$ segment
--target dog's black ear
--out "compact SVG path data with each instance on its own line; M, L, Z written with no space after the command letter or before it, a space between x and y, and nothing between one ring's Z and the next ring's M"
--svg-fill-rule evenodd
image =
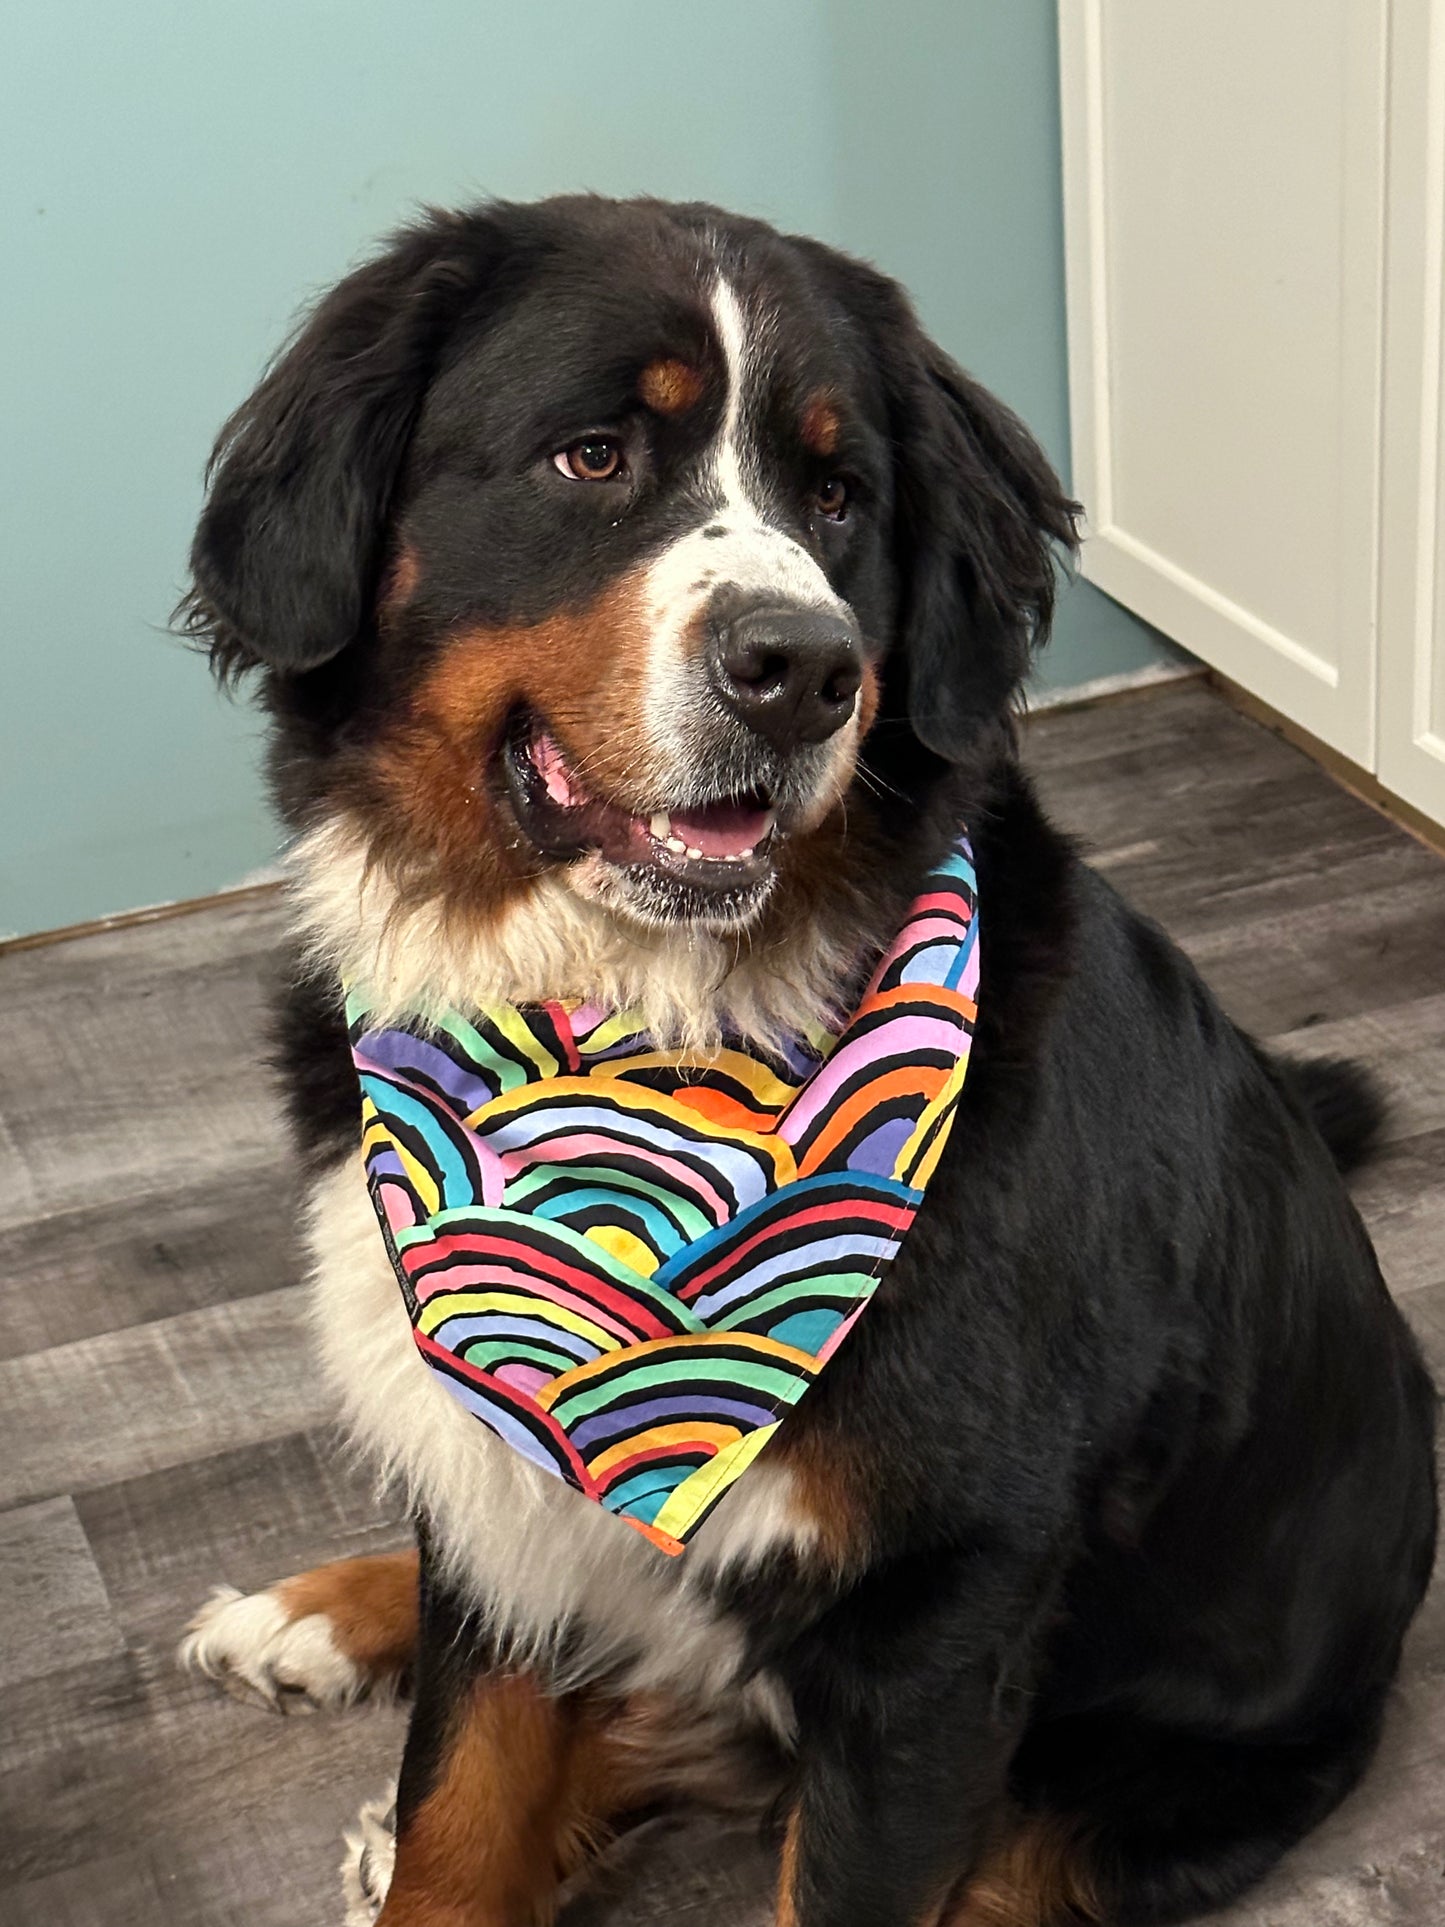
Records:
M817 243L796 237L793 244L854 323L880 377L887 401L894 452L894 555L900 601L895 645L908 685L903 700L893 700L893 674L886 693L926 746L950 762L965 762L984 728L1001 718L1029 666L1031 651L1047 639L1056 589L1056 552L1076 549L1079 506L1065 495L1041 448L1018 417L965 373L926 336L900 286L871 266Z
M894 365L884 372L902 409L896 432L895 544L900 588L900 646L906 662L908 716L923 744L950 761L962 761L982 727L999 717L1028 671L1032 650L1047 640L1055 596L1057 551L1076 548L1078 506L1065 495L1043 452L1023 423L928 340L910 314L893 347Z
M253 393L223 428L208 468L208 495L190 553L192 586L177 612L183 630L206 645L219 675L230 678L262 664L286 675L313 669L339 653L367 624L382 562L382 545L393 491L437 356L461 311L479 294L494 271L501 244L498 212L486 208L466 215L434 214L398 234L373 258L326 294Z

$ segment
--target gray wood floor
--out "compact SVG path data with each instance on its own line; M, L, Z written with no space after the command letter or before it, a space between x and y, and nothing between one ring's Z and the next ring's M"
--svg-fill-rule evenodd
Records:
M336 1449L302 1329L286 1150L258 1052L260 991L279 929L280 910L254 901L0 957L0 1919L9 1927L324 1927L341 1919L336 1873L341 1829L394 1770L402 1729L396 1710L282 1720L222 1698L176 1672L171 1653L187 1615L218 1580L249 1589L317 1560L401 1543L398 1518ZM1389 1278L1442 1374L1445 1365L1445 863L1340 789L1297 752L1192 683L1032 723L1027 747L1050 804L1120 887L1182 940L1244 1026L1304 1053L1349 1051L1379 1069L1396 1100L1387 1153L1357 1189ZM1368 1784L1230 1922L1243 1927L1438 1927L1445 1914L1445 1589L1418 1622L1385 1747ZM640 1892L618 1868L612 1895L576 1908L574 1925L744 1927L767 1920L765 1865L738 1838L701 1823L647 1842L655 1879Z

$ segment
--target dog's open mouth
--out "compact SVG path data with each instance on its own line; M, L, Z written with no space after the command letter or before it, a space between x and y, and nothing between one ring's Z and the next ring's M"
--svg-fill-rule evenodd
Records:
M724 893L747 889L769 876L776 818L770 799L759 790L707 803L675 804L636 814L596 793L547 730L532 717L518 717L508 734L503 761L510 801L523 831L538 848L550 855L569 856L593 849L613 865L644 869L704 891Z

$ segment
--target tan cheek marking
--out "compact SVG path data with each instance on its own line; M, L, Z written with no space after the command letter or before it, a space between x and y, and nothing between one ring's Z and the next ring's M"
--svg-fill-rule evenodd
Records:
M643 737L650 630L643 583L628 576L611 585L586 607L559 612L533 626L470 631L451 642L424 686L417 708L435 719L452 742L493 745L509 710L521 703L538 713L555 733L571 760L608 791L610 773L633 770Z
M826 391L819 391L810 398L804 409L801 422L802 439L811 452L823 459L830 458L836 453L840 438L841 422L838 410Z
M703 377L698 370L680 359L664 358L653 362L643 369L638 385L639 396L646 406L656 412L669 417L684 413L697 403L703 391Z
M617 581L585 608L561 611L535 625L469 630L449 639L418 690L405 719L392 729L372 757L373 774L388 820L414 852L452 869L443 886L465 889L489 880L500 882L517 862L500 841L492 797L490 765L509 711L523 703L546 718L571 758L604 793L622 795L645 790L650 774L638 758L645 736L649 628L643 584L631 576Z
M281 1604L293 1620L317 1614L327 1617L334 1645L372 1680L401 1672L411 1665L417 1641L418 1609L418 1556L415 1551L342 1559L297 1575L275 1588Z

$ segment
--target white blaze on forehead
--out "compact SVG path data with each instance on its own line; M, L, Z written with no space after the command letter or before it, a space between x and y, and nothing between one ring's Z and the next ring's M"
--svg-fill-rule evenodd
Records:
M761 515L746 491L743 475L741 439L745 388L756 390L760 358L756 351L750 355L742 307L732 286L720 280L713 289L710 303L718 338L723 352L727 380L726 403L719 437L711 462L711 479L723 512L742 521L761 522Z
M758 393L765 371L766 323L746 313L733 286L721 279L712 287L710 306L725 365L726 400L718 437L708 457L704 491L718 511L705 526L725 528L725 535L704 539L699 529L683 539L678 549L700 540L713 552L706 557L706 566L717 570L718 581L775 592L780 600L840 611L843 607L818 563L789 533L767 520L761 474L761 450L750 432L749 419L756 416Z
M645 574L652 626L650 732L658 749L670 760L686 753L678 739L696 714L695 703L705 692L702 666L691 658L683 638L704 605L717 593L740 594L750 600L849 614L818 562L789 532L768 519L761 454L751 424L757 419L759 390L766 371L766 324L745 308L734 287L719 278L708 298L726 375L726 400L716 439L704 457L701 478L702 515L697 525L660 552Z

